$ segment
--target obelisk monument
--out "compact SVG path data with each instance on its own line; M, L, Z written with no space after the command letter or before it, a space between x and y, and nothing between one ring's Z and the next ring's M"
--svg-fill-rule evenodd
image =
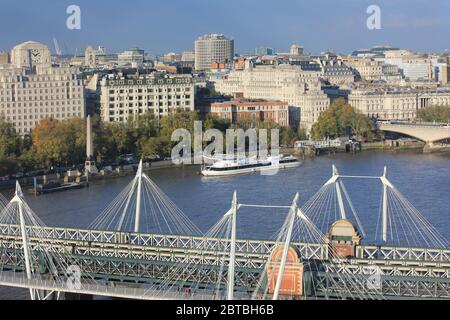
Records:
M85 169L86 173L93 174L97 174L98 170L95 163L93 146L92 127L91 118L90 114L87 118L87 124L86 129L87 127L86 146L86 156Z

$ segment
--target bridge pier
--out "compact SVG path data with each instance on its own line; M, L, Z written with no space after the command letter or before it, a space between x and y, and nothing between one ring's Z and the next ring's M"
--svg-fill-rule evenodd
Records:
M390 132L408 136L425 142L424 153L446 151L450 150L450 146L441 145L437 142L450 139L450 126L447 124L425 123L418 123L398 122L392 121L394 122L379 122L378 127L381 131Z
M433 142L427 142L425 146L424 147L423 152L426 153L441 152L450 151L450 145L441 144L437 144Z
M434 143L432 142L426 142L426 143L423 150L424 153L431 153L434 146Z

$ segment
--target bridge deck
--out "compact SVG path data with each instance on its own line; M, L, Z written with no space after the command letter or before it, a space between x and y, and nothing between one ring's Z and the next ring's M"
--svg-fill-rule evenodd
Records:
M230 241L225 239L164 235L127 233L76 229L29 227L29 243L32 250L39 250L44 245L55 253L70 255L85 273L103 281L129 281L135 283L152 285L159 282L167 272L181 265L203 268L203 272L193 273L185 282L208 284L211 279L217 279L217 270L223 265L227 266L230 249ZM326 264L333 265L335 272L357 276L367 274L367 267L378 265L387 284L386 293L396 294L395 287L409 281L419 288L436 286L436 297L450 297L450 249L440 249L397 247L360 246L356 247L356 258L345 261L329 261L327 244L292 243L298 248L303 260L322 261ZM273 241L238 240L236 255L236 290L247 291L255 287L273 248L279 244ZM0 225L0 247L4 249L2 257L5 266L18 271L23 270L23 266L17 263L20 259L15 258L23 252L19 226L11 225ZM158 292L154 292L141 288L101 286L85 284L84 293L104 296L139 299L157 299ZM62 284L51 283L51 280L29 280L14 273L8 273L4 271L0 277L0 285L49 290L83 293L79 290L71 291ZM170 299L186 299L186 296L169 292ZM333 296L332 288L322 288L322 295ZM209 300L213 295L205 293L204 298ZM418 288L417 295L421 292ZM429 295L428 290L424 295Z

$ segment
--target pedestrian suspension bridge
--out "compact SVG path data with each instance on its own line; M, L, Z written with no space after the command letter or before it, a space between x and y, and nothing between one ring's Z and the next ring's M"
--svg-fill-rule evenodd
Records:
M233 194L229 209L209 231L203 233L143 171L141 163L134 179L86 229L72 229L46 226L28 205L18 183L12 201L0 198L0 286L29 289L31 299L62 299L80 295L149 300L185 300L345 299L450 299L450 244L400 192L388 178L386 168L382 176L342 176L333 165L332 176L313 197L300 206L300 195L296 194L291 203L279 206L268 204L246 204L239 201L237 191ZM368 233L351 200L344 183L349 180L372 180L380 184L381 192L377 227L374 231L376 245L364 243ZM285 220L271 240L244 240L237 237L238 217L251 210L258 210L263 224L264 212L269 209L285 213Z

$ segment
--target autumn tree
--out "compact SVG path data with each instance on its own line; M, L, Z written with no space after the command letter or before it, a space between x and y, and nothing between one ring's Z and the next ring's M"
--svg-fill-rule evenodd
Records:
M32 149L40 163L47 167L55 165L73 165L81 163L85 161L86 139L86 128L85 119L76 118L61 121L53 119L44 119L39 122L32 132L32 140L33 142Z

